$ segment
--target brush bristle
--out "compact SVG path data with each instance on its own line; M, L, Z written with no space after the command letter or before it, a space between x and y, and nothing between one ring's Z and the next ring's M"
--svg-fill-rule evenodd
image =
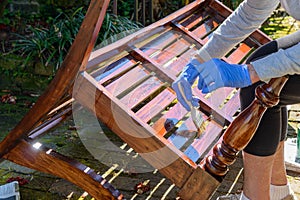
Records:
M197 129L197 133L196 138L199 138L204 132L205 131L208 124L208 120L204 120L200 112L197 108L193 107L191 111L192 118L195 125Z

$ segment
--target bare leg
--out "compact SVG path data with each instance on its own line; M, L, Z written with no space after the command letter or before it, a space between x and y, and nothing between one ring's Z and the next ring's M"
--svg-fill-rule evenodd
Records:
M243 152L244 166L244 181L243 192L246 197L252 200L269 200L270 198L270 187L272 171L273 163L275 155L267 156L261 157L263 156L257 156L249 154L245 152Z
M284 159L284 141L280 142L277 150L275 154L273 167L272 171L271 182L272 185L285 185L288 183L286 175L286 171Z

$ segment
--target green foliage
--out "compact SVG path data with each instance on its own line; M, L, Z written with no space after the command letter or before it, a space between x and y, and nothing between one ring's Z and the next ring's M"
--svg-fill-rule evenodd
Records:
M82 7L74 12L71 16L61 13L53 20L51 25L47 28L42 28L29 26L30 35L24 35L16 34L17 38L14 42L14 48L13 53L20 52L25 59L24 63L25 67L29 62L40 62L46 66L50 64L54 65L56 70L59 67L63 60L63 59L71 45L79 29L81 23L84 17L84 12L83 14Z
M300 22L294 19L285 12L285 11L278 9L272 15L262 26L260 29L270 37L273 39L276 39L292 33L297 31L300 27Z
M37 0L38 3L42 5L46 5L54 7L66 8L83 7L81 6L88 5L90 1L91 0L76 0L78 1L70 0L61 0L57 1L51 0Z
M8 9L3 9L2 13L1 14L0 20L0 24L3 24L8 25L10 22L10 18L9 17L5 17L8 15L9 11Z
M125 17L129 19L131 19L133 17L134 9L134 0L118 0L118 15ZM111 1L111 5L109 6L112 6L113 1Z
M161 13L156 17L161 18L162 18L176 11L182 7L183 7L185 2L182 0L164 0L166 1L161 1L160 3L162 10L161 8Z
M23 65L26 66L30 63L41 63L46 66L50 65L54 66L54 70L58 69L72 44L78 32L85 15L85 11L82 6L70 15L62 12L52 20L48 28L42 28L29 26L28 30L30 31L30 35L24 35L16 34L17 38L14 42L14 50L10 53L17 53L24 57L24 61ZM103 23L102 29L101 29L97 43L101 43L104 41L114 41L128 34L128 31L137 29L142 26L123 17L119 17L109 14L107 14Z
M104 46L105 46L118 40L136 31L142 27L141 23L135 22L134 22L125 17L122 17L111 14L106 14L106 16L103 22L98 38L97 45L98 43L97 48Z
M2 18L5 10L7 10L7 8L6 8L8 3L10 2L7 0L1 0L0 3L0 18Z
M44 17L45 19L50 18L54 18L63 11L65 13L70 14L74 12L74 8L77 8L82 7L87 8L88 5L90 1L88 0L76 0L78 1L70 0L61 0L57 1L51 0L37 0L37 1L40 5L40 13L42 13L41 17Z

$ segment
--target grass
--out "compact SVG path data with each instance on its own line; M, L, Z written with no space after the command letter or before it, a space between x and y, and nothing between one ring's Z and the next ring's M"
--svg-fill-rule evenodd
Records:
M272 17L271 16L268 20L262 27L261 30L273 39L276 39L284 36L299 30L300 26L300 22L287 15L287 14L279 10L277 14L276 12Z

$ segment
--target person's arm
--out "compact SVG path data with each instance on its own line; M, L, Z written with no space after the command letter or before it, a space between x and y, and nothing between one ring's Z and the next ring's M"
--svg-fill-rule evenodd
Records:
M239 7L220 25L206 44L201 48L199 52L200 56L206 61L210 58L221 58L237 44L242 41L247 37L261 25L271 14L275 10L279 3L279 0L246 0L241 3Z
M286 75L300 74L300 43L298 42L297 44L293 46L286 49L279 49L279 51L265 57L252 62L251 63L260 80L267 82L269 79Z
M247 64L247 66L250 78L252 84L258 82L260 79L254 68L252 64Z
M300 42L300 30L299 30L295 32L280 38L276 39L277 45L279 50L280 49L286 49L295 45Z

